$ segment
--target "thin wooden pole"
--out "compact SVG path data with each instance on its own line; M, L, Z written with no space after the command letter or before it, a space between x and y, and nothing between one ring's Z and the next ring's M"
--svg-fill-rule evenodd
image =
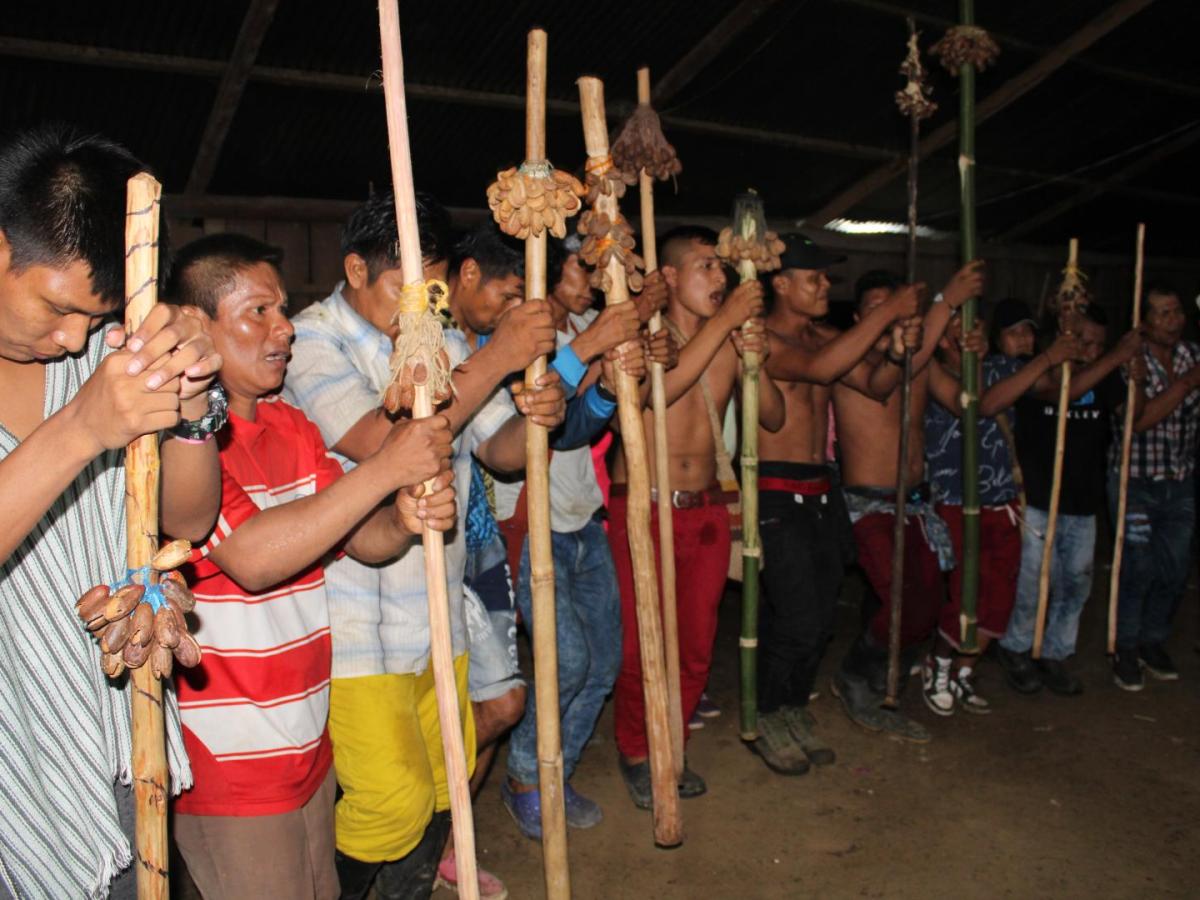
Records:
M906 347L904 354L903 377L901 389L901 429L898 458L889 604L888 663L884 707L897 709L900 675L901 634L906 526L907 480L910 452L912 365L912 350ZM910 149L908 162L906 279L909 284L916 284L917 244L917 230L920 115L915 107L910 113ZM910 38L915 32L915 23L911 16L907 19Z
M1069 362L1064 362L1061 367L1055 444L1051 490L1039 581L1038 603L1032 651L1033 659L1040 659L1041 655L1050 590L1051 571L1061 491L1067 422L1069 412L1071 371ZM1078 252L1078 239L1072 238L1069 243L1068 273L1077 268Z
M964 350L962 357L963 412L962 417L963 453L963 554L961 574L960 650L969 653L977 649L977 604L980 574L980 538L979 437L978 418L980 369L975 351ZM970 61L960 67L959 161L961 184L961 247L963 264L973 261L976 255L977 233L975 203L975 67ZM974 328L978 307L978 298L972 295L962 307L962 327L964 336ZM960 17L963 25L974 25L974 0L960 0Z
M1121 452L1121 460L1115 537L1110 580L1107 643L1107 653L1115 654L1118 613L1119 587L1125 536L1128 486L1136 393L1139 387L1130 374L1128 381ZM1134 331L1140 327L1140 309L1143 279L1145 224L1140 222L1137 227L1136 240L1132 323Z
M468 900L478 900L479 892L472 808L453 657L443 533L425 527L422 534L429 612L431 659L451 808L459 893ZM396 0L380 0L379 9L383 77L391 170L395 198L402 278L407 286L424 282L407 120L398 8ZM433 403L427 383L415 384L413 419L425 418L433 414Z
M651 390L654 427L655 467L660 549L664 647L666 662L668 711L672 753L676 778L682 776L684 761L684 727L682 710L673 525L673 509L671 488L667 406L665 396L665 371L662 363L650 362ZM658 269L654 210L653 177L642 168L639 174L642 251L647 274ZM651 99L650 68L644 67L637 71L638 104L649 105ZM650 333L658 333L663 328L661 311L656 311L649 322Z
M740 454L743 564L741 632L739 640L741 699L740 710L740 737L744 740L756 740L758 736L757 661L759 601L759 574L761 551L758 522L758 467L759 389L760 358L757 352L745 350L742 356L742 441ZM737 270L741 283L757 279L757 268L751 260L739 260ZM765 235L759 234L757 239L765 241Z
M649 468L638 384L633 377L617 368L618 413L625 453L628 480L627 523L634 580L654 812L655 843L661 847L675 847L684 841L670 737L662 631L653 543L650 534L650 487ZM610 158L602 80L592 77L578 79L585 143L589 161L603 163ZM612 285L605 298L608 304L629 302L625 270L614 256L607 270ZM617 198L609 194L598 197L594 208L614 221L619 214Z
M161 683L148 664L132 669L132 771L134 790L138 900L160 900L169 896L169 866L167 813L167 767ZM140 172L127 182L125 249L125 325L127 335L136 331L157 301L161 185L150 174ZM129 443L125 457L127 565L131 570L148 566L158 547L160 461L157 435L145 435Z
M548 436L547 427L526 422L526 475L529 543L533 620L534 682L537 719L537 743L544 877L549 900L565 900L571 895L564 797L564 767L562 751L557 648L555 571L551 539ZM526 164L544 165L546 160L545 107L546 97L547 33L535 28L528 33L527 48ZM547 291L547 229L543 229L525 240L525 299L544 299ZM532 391L547 370L546 356L539 356L525 369L525 387Z

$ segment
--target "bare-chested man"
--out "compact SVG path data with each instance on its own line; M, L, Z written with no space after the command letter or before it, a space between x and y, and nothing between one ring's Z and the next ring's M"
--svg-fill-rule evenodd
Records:
M854 547L844 502L826 456L831 384L841 378L863 392L885 398L899 381L899 369L863 360L891 325L917 313L917 290L897 291L841 335L822 321L829 311L827 267L844 258L832 256L801 234L782 236L787 246L780 270L768 278L773 299L766 321L771 351L767 369L780 388L786 407L785 425L775 433L760 428L760 522L764 553L764 598L759 627L759 739L752 745L772 770L787 775L803 775L811 764L832 764L835 754L813 734L811 718L806 710L821 658L832 635L835 604L846 565L853 560Z
M717 482L716 443L710 414L721 416L741 378L740 354L746 349L768 353L762 320L763 290L759 281L744 283L728 293L725 271L715 252L717 235L708 229L689 227L672 230L660 239L660 268L669 292L666 319L682 343L678 363L665 377L669 417L669 449L677 587L682 707L684 723L692 717L708 678L717 623L717 611L724 589L730 554L730 519L727 506L737 495L724 493ZM651 798L642 681L632 569L626 525L625 467L622 455L614 463L609 535L622 596L623 658L615 689L615 728L621 772L636 806L650 808ZM767 371L760 374L760 423L770 431L783 425L784 402ZM694 797L706 791L704 780L686 768L680 783L680 797ZM647 412L644 430L653 455L652 416ZM657 542L657 522L650 527Z
M852 720L871 731L885 730L909 741L928 742L928 731L897 712L879 707L885 687L890 608L892 550L901 419L901 393L895 390L884 404L842 381L833 390L845 496L853 525L858 561L870 584L864 607L865 629L849 650L832 685ZM977 261L961 268L935 298L924 318L924 334L919 351L914 352L907 484L912 486L907 502L901 632L905 673L918 644L934 631L942 597L942 573L954 565L948 529L933 512L924 480L924 413L930 391L949 409L958 409L958 382L930 360L955 310L982 289L983 265ZM870 272L858 280L856 291L860 319L885 302L901 287L899 278L885 272ZM868 359L899 369L903 364L903 346L894 333L868 354Z

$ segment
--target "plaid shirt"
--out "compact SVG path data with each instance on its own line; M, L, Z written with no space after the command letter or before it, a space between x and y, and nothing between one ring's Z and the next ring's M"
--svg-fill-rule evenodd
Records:
M1152 428L1132 436L1129 477L1160 481L1181 481L1191 477L1196 464L1197 440L1200 429L1200 390L1192 390L1170 414ZM1157 396L1167 389L1171 383L1200 362L1200 344L1181 340L1172 351L1172 377L1169 381L1167 372L1148 348L1144 351L1148 375L1144 394L1149 399ZM1114 438L1110 453L1110 465L1119 471L1123 417L1113 416Z
M329 602L333 657L332 678L345 678L381 674L416 674L426 670L430 643L423 548L415 541L400 558L384 566L367 566L345 555L326 567L326 585ZM359 315L343 298L340 283L328 298L303 310L293 321L296 333L284 388L285 398L300 408L319 428L327 446L333 447L364 414L379 407L390 376L391 341ZM457 496L458 526L444 537L453 647L456 656L468 649L462 584L466 558L466 519L473 450L493 435L516 411L506 390L498 390L474 415L455 439L453 465ZM447 350L452 367L459 365L471 352L461 332L446 328ZM355 463L334 453L347 471Z

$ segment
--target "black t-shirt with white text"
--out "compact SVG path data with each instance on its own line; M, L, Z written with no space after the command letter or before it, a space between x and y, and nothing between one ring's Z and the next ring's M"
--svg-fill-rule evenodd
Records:
M1110 434L1109 414L1125 402L1126 392L1123 379L1114 371L1093 389L1071 403L1068 412L1059 513L1083 516L1096 515L1104 506L1106 474L1106 450ZM1058 407L1057 400L1044 400L1028 392L1016 404L1016 425L1015 434L1018 458L1022 469L1027 502L1032 507L1043 510L1049 509Z

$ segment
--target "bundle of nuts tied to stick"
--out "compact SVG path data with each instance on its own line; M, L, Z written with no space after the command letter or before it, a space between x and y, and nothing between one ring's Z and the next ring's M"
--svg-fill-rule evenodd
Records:
M648 103L639 103L626 122L611 148L611 154L614 165L621 170L624 183L633 184L642 168L653 178L664 181L679 174L683 170L674 147L665 139L658 114Z
M149 566L129 572L122 581L112 586L98 585L87 591L76 604L76 611L86 627L99 640L101 651L101 668L108 677L116 678L127 668L138 668L149 662L153 674L160 679L170 677L174 660L184 667L193 668L201 659L200 646L189 631L185 617L195 606L194 596L176 569L188 560L191 548L187 541L177 540L163 546L154 556Z
M781 268L781 255L787 247L774 231L766 231L761 242L755 238L746 238L733 232L732 227L725 227L719 234L716 252L717 256L733 264L745 260L753 262L758 272L766 272L775 271Z
M566 237L566 219L581 210L581 198L586 192L584 186L568 172L554 169L547 161L528 162L501 172L487 190L488 204L497 222L504 233L522 240L539 236L545 228L559 239Z

